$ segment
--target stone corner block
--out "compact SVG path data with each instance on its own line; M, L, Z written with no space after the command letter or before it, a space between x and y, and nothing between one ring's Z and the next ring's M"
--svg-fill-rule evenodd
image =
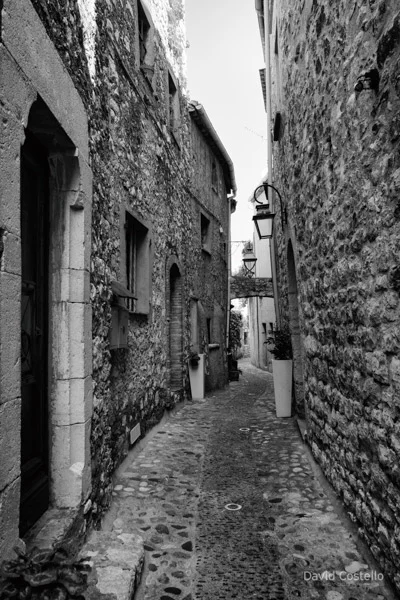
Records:
M53 431L51 453L52 458L51 465L51 478L55 504L60 508L74 508L80 505L91 485L90 452L90 432L91 422L89 418L88 422L72 424L68 426L54 426Z
M0 492L0 561L13 555L13 547L17 545L19 540L19 515L20 493L20 479L18 478L8 486Z
M0 349L1 353L0 370L0 386L1 394L0 403L17 398L20 394L21 376L20 371L21 367L20 330L20 301L21 279L18 275L0 272Z
M20 399L16 399L4 404L0 404L0 454L1 458L0 465L0 487L2 488L6 485L8 485L18 477L20 473L20 427L21 405Z
M74 424L85 423L91 418L93 402L92 379L90 376L85 378L56 380L52 389L51 402L51 407L52 423L58 426L67 426Z

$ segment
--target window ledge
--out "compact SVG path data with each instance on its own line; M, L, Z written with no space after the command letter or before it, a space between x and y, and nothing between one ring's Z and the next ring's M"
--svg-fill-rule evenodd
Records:
M129 317L134 317L147 318L149 317L149 313L150 311L145 312L144 310L142 311L135 310L133 311L129 311Z
M131 291L126 287L122 284L116 281L116 280L112 280L114 281L111 281L111 288L114 295L120 298L124 298L137 299Z
M220 348L220 344L216 343L212 343L208 345L208 349L211 350L216 350Z

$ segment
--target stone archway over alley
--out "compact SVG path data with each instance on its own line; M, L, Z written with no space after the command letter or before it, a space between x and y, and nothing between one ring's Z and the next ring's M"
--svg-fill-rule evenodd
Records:
M263 297L274 298L272 279L265 277L266 278L258 277L253 278L235 275L230 277L230 295L232 300L233 299L255 297Z

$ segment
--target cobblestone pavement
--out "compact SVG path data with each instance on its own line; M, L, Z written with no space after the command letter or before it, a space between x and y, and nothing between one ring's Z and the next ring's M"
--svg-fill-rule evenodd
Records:
M301 439L294 419L279 419L275 417L272 376L243 362L240 381L231 383L228 389L213 394L202 401L187 404L154 432L140 453L132 452L118 472L112 507L103 526L115 531L138 533L145 539L146 560L142 583L136 596L137 600L202 600L260 599L388 600L393 597L377 578L381 575L358 549L350 527L339 515Z

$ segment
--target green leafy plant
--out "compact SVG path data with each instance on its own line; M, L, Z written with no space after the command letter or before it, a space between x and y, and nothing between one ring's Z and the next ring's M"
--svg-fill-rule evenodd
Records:
M236 310L231 310L230 314L229 337L229 346L232 352L233 357L238 358L239 349L241 348L241 331L243 324L243 318L241 312Z
M27 554L15 546L14 550L17 556L14 560L3 561L0 568L0 600L11 598L18 600L66 600L70 599L85 600L83 595L88 585L88 577L91 567L86 558L77 560L69 558L68 552L63 548L44 550L34 548Z
M200 357L198 353L196 352L191 352L191 354L189 356L189 362L191 366L197 367L199 363L200 359Z
M274 356L275 360L287 360L292 359L292 351L291 336L289 328L287 325L283 325L281 328L275 329L273 335L267 337L266 342L267 343L269 352Z

